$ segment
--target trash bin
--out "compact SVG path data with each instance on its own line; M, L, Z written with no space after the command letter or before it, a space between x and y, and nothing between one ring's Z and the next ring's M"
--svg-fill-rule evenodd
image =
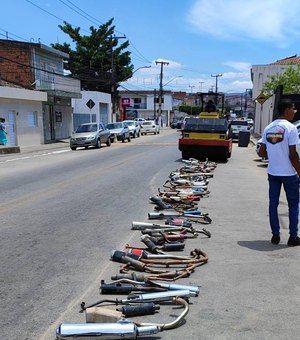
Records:
M250 131L240 131L238 137L238 146L241 147L248 147L248 145L250 141Z

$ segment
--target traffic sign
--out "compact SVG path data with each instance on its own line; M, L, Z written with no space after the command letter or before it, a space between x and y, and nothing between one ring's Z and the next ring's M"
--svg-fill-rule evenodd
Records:
M92 109L95 105L94 101L90 99L89 100L86 104L89 108L90 109Z
M255 100L258 102L262 105L270 96L271 95L265 95L262 91L257 98Z

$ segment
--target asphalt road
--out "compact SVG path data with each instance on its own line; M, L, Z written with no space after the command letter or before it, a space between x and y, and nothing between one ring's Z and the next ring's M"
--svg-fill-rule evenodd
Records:
M148 198L157 192L157 188L162 186L171 171L181 166L180 154L177 148L178 133L173 130L166 130L158 136L145 136L125 144L120 143L97 150L79 150L73 153L66 148L58 152L34 153L27 156L4 157L0 158L1 198L0 208L1 238L0 244L1 264L1 338L9 340L38 339L55 339L55 328L62 322L85 322L84 314L78 313L80 301L90 303L101 299L98 289L102 278L109 283L111 274L117 273L119 265L110 261L110 254L113 249L123 249L125 244L139 245L140 234L130 230L132 221L146 221L148 212L153 210ZM212 239L200 238L186 242L187 250L199 247L209 254L209 262L178 283L197 285L201 287L199 297L191 299L190 310L183 325L175 330L165 331L148 339L290 339L298 338L299 327L297 318L300 305L298 296L299 284L298 260L300 248L287 248L288 231L287 210L285 198L281 200L282 243L277 246L271 245L267 211L267 185L265 165L257 160L254 147L240 148L235 143L232 157L227 164L219 164L209 185L211 196L200 201L199 208L210 215L214 222L207 227L212 233ZM181 311L170 306L162 306L160 312L148 320L159 322L173 320Z

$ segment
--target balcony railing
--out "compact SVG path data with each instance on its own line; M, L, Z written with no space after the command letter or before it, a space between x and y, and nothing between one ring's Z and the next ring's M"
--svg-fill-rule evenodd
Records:
M35 86L36 90L46 91L50 94L57 95L63 95L71 97L81 97L80 92L81 88L80 84L80 80L64 76L48 73L49 74L40 74L40 79L36 79Z

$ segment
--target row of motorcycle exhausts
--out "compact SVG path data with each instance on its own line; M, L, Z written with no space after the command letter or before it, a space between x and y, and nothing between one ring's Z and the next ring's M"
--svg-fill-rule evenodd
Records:
M74 339L78 340L95 339L136 339L143 336L150 336L166 330L180 326L189 309L188 298L199 296L199 287L177 284L173 282L161 282L162 277L167 280L168 276L155 275L155 270L149 270L150 273L122 273L112 276L113 283L105 283L102 279L100 288L100 295L127 294L127 298L110 300L105 299L87 306L83 302L80 309L85 312L86 323L61 323L56 331L56 339ZM178 231L191 233L190 237L197 236L190 221L181 221L180 226L171 225L173 219L187 215L191 217L202 216L201 212L197 210L190 210L180 214L171 210L150 213L149 219L156 219L169 218L169 224L159 226L152 223L133 222L132 229L142 231L141 241L145 243L150 252L141 249L137 258L144 261L177 261L193 261L193 258L207 261L206 253L191 253L191 256L179 256L165 253L165 251L175 251L182 250L184 246L183 240L188 237L182 234L181 241L173 244L169 242L166 236L160 235L166 239L164 244L158 245L153 242L154 238L150 235L146 235L145 231L153 231L158 230L165 233ZM167 323L145 323L133 321L127 318L146 315L155 315L160 309L161 304L181 305L183 311L174 321ZM134 258L130 258L137 250L126 245L125 252L112 251L112 258L121 262L125 259L138 262ZM185 166L193 172L198 163L193 161ZM210 233L206 231L199 231L209 237ZM162 204L160 208L172 207ZM156 277L158 281L152 279ZM208 184L208 182L200 184Z

